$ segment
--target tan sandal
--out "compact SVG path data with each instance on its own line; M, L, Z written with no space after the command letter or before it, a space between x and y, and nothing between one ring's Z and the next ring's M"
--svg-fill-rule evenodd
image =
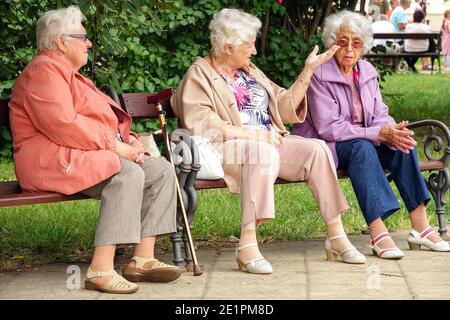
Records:
M175 280L179 278L182 273L181 269L176 266L166 264L155 259L138 257L139 256L135 256L130 260L135 262L135 267L125 266L122 273L123 277L128 280L134 282L170 282ZM144 264L153 262L150 269L145 269Z
M89 266L87 273L85 284L85 289L90 290L96 290L107 293L120 294L127 294L136 292L139 288L137 285L128 281L118 274L115 270L111 270L102 272L96 272L92 271ZM96 283L94 279L107 276L111 276L114 277L103 286Z

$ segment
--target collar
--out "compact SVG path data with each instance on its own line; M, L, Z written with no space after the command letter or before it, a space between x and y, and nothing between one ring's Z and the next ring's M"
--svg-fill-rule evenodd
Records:
M57 53L55 50L41 50L43 51L39 51L37 55L47 57L53 60L67 68L74 72L77 75L80 73L76 70L69 64L59 55Z
M348 84L344 76L341 72L335 59L333 58L324 63L316 70L315 75L323 81L328 82L340 83L344 84ZM377 77L378 74L375 68L368 62L360 59L357 63L358 72L359 80L359 86L363 85L367 82Z

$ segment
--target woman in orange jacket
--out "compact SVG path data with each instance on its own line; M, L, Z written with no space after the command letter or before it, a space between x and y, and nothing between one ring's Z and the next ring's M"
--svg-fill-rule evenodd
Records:
M77 71L88 62L88 51L92 45L81 22L84 18L78 7L71 7L46 12L37 22L37 39L38 53L29 63L18 78L13 89L9 107L14 150L15 172L22 188L29 191L52 191L66 194L83 193L101 200L99 220L97 227L94 252L85 283L85 288L110 293L130 293L138 291L135 281L167 282L177 279L181 273L177 267L164 264L154 258L154 246L156 235L176 232L176 200L175 177L166 160L146 156L138 136L130 131L131 119L114 101L97 89L93 83ZM123 271L123 277L115 272L113 264L116 244L136 243L135 255Z

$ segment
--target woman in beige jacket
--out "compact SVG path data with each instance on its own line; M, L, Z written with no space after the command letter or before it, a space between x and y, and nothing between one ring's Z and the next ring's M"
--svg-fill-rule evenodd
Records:
M249 59L256 54L255 41L261 25L260 19L236 9L222 9L210 23L212 52L204 58L197 57L184 77L171 101L175 112L180 120L180 125L192 134L208 137L221 155L227 185L231 193L241 193L242 223L240 241L235 253L239 269L252 273L272 273L272 265L259 253L256 237L256 228L263 222L273 218L275 214L273 185L277 177L291 181L306 181L317 202L328 229L328 237L325 245L328 259L339 257L346 263L364 263L366 258L353 247L346 236L340 217L341 213L349 208L338 183L332 157L324 141L289 135L283 124L303 122L307 111L305 94L309 80L317 67L334 55L336 47L318 56L316 47L306 60L303 72L288 90L280 87L268 79Z

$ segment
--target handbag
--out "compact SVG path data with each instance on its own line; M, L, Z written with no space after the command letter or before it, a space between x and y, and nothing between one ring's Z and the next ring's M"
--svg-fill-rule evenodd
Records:
M197 174L197 179L208 180L215 180L224 178L224 173L221 161L220 155L217 150L213 148L209 139L201 136L191 136L191 138L197 146L198 151L201 165L200 170Z
M151 157L160 157L161 155L152 133L148 133L144 132L145 133L140 133L138 134L142 143L144 144L144 151L149 153Z

